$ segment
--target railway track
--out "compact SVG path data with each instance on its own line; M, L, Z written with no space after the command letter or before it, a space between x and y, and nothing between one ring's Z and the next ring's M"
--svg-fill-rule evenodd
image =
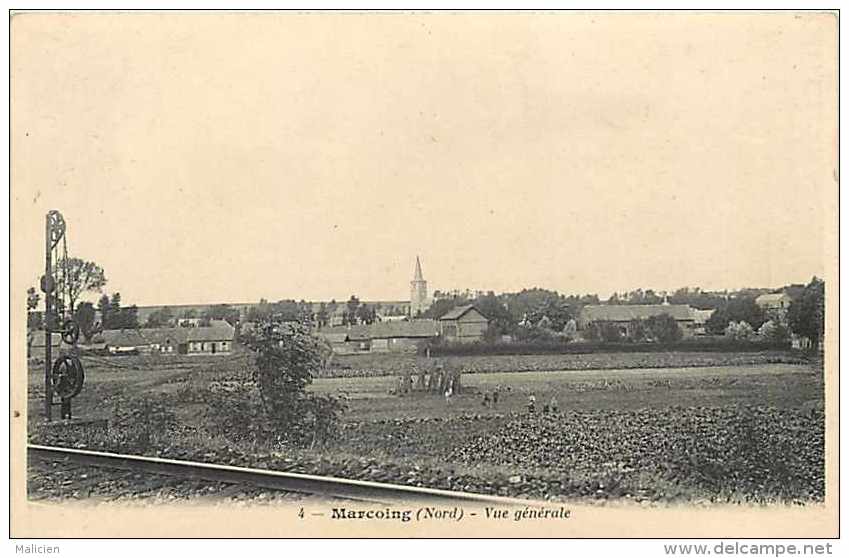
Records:
M391 503L407 501L428 502L434 501L527 506L538 502L521 499L359 480L234 466L210 463L131 455L37 445L27 445L28 460L60 462L83 466L119 470L139 474L155 475L215 483L313 495L328 499L342 499L381 503Z

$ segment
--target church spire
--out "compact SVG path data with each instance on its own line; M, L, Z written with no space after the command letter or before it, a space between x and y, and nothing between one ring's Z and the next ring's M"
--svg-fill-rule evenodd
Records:
M423 277L420 261L418 256L416 256L416 263L414 277L410 284L411 288L410 305L410 317L414 318L429 308L427 288L427 283Z
M416 263L414 277L413 281L424 281L420 263L419 258L420 257L416 256Z

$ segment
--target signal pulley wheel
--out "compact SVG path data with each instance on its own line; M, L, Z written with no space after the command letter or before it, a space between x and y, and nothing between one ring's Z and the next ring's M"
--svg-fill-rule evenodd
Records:
M79 394L82 389L84 381L84 370L82 364L78 357L65 355L56 360L53 365L51 377L54 393L65 399L74 397Z
M75 344L78 341L80 333L80 326L72 319L66 319L63 325L61 335L64 342L71 345Z
M50 223L51 237L51 243L55 246L64 235L66 226L63 216L57 210L53 210L48 213L48 218Z

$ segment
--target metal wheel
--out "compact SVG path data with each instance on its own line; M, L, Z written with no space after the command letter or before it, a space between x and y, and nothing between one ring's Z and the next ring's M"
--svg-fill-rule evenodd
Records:
M64 321L61 334L63 341L68 344L73 345L78 341L80 333L80 327L74 320L69 318Z
M52 210L48 213L51 229L51 241L54 246L61 240L65 233L66 225L63 216L57 210Z
M65 399L72 398L79 394L82 389L84 382L84 370L82 364L78 357L65 355L56 360L53 365L51 379L53 386L54 393Z

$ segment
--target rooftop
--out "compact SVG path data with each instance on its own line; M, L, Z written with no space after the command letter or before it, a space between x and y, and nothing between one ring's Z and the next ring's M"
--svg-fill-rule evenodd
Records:
M678 321L690 321L694 319L690 306L681 304L656 304L652 305L587 305L581 311L581 318L584 322L603 321L623 322L638 319L645 319L664 314L668 314Z

